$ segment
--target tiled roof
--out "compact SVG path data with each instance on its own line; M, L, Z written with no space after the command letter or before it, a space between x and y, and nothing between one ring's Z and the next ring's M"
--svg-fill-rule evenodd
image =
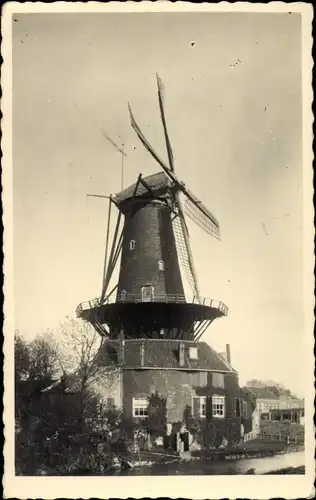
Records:
M159 368L182 369L215 370L225 372L231 372L235 370L213 349L206 342L182 342L175 340L162 340L140 339L138 340L126 340L124 346L124 356L123 367L128 368ZM117 357L121 356L119 355L120 344L117 342L106 342L104 345L103 362L107 361L110 365L114 362L113 351L109 356L109 345L112 350L117 350ZM189 346L198 347L198 360L189 359ZM180 367L179 354L180 342L184 344L184 362ZM143 347L143 356L142 353L142 345Z
M124 346L118 341L105 341L98 356L98 364L102 373L102 368L113 366L122 366L123 369L151 369L155 368L191 370L214 371L235 373L235 371L220 355L205 342L195 342L171 340L163 340L140 339L136 340L125 340ZM60 392L72 393L80 391L80 379L76 372L66 377L62 377L41 392L53 393ZM189 359L189 346L198 347L198 360ZM184 344L184 363L180 366L179 351L180 343ZM124 360L121 364L121 353L124 348ZM143 356L142 353L142 345L143 347Z
M167 176L164 172L160 172L143 178L147 185L154 191L158 191L163 188L165 188L170 185L170 181ZM120 203L127 199L132 197L134 194L136 186L136 182L122 191L115 196L114 199L116 203ZM139 183L135 195L140 196L148 192L147 188L143 184Z
M267 388L251 387L245 387L244 389L246 390L258 399L264 399L277 400L279 399L278 396L268 389Z

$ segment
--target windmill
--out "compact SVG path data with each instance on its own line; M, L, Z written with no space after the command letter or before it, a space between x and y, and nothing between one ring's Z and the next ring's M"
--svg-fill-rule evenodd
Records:
M93 301L80 304L77 309L78 316L92 323L100 334L115 338L123 333L126 338L153 338L198 340L214 319L227 314L227 307L221 302L203 299L200 294L190 243L189 233L185 218L185 214L201 228L213 237L220 239L219 223L198 197L194 195L178 177L175 172L175 162L167 128L164 106L164 91L162 82L157 74L158 101L168 156L168 163L162 160L143 134L136 121L130 106L128 106L132 127L145 148L157 162L162 170L155 174L144 177L140 173L137 181L114 196L109 196L108 224L104 271L101 296ZM111 249L109 251L109 236L111 217L111 209L113 205L119 210L112 241ZM180 267L180 259L193 295L192 300L188 301L185 296ZM108 287L120 258L118 283L109 292ZM180 194L185 198L184 207L181 202Z

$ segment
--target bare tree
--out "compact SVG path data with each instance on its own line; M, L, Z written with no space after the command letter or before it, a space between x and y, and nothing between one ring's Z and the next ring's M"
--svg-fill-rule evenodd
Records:
M59 362L65 375L74 374L80 381L80 389L84 390L90 376L96 371L98 354L102 343L102 339L89 323L79 320L66 317L66 320L61 324L60 329L61 335L59 345Z
M38 335L34 340L29 343L30 362L29 375L29 379L52 379L57 377L60 375L61 371L59 363L59 350L58 345L52 333L48 331L42 335Z
M27 342L23 339L18 330L15 332L14 345L15 367L15 381L18 382L22 380L26 380L29 378L30 358L30 354Z
M98 387L106 388L112 386L114 380L117 375L117 367L107 366L102 362L102 348L104 340L92 327L89 323L79 320L67 317L60 327L59 358L59 362L63 371L65 384L72 386L72 390L78 393L81 403L81 412L82 418L87 413L91 404L96 405L95 398L97 396L101 406L101 398L97 390Z

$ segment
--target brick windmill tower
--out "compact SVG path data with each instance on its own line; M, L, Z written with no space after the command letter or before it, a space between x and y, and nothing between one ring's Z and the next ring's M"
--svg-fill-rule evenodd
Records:
M222 302L201 298L193 261L188 230L184 213L207 233L218 239L220 235L218 222L201 201L189 191L176 175L173 155L167 129L163 101L163 85L157 74L158 98L168 157L168 165L161 159L141 132L129 107L132 127L143 145L159 165L161 171L146 177L139 175L135 183L113 196L109 196L109 213L104 271L101 297L77 306L77 316L91 323L106 340L103 344L104 363L114 364L121 369L114 402L122 407L125 414L139 419L148 417L148 398L152 393L167 394L167 423L172 424L183 420L184 409L189 406L197 418L206 417L206 398L212 398L211 418L222 418L233 412L233 397L223 396L226 385L225 379L234 376L237 382L228 385L235 388L233 394L239 391L236 371L231 367L229 351L226 357L217 353L200 338L211 323L217 318L227 315L228 309ZM109 239L112 207L118 211L111 245ZM183 281L184 276L192 289L192 297L189 301L185 296ZM113 289L108 289L115 267L119 266L118 280ZM180 195L185 198L184 207L180 199Z

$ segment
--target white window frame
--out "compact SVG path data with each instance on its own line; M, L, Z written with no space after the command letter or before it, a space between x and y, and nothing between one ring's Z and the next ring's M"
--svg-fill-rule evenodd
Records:
M165 269L164 262L163 260L159 260L158 263L158 270L160 271L164 271Z
M133 397L133 417L136 418L148 418L148 410L149 402L147 397Z
M214 394L212 397L212 417L215 418L225 418L225 396L219 395Z
M206 396L193 396L193 401L194 399L198 400L199 404L198 413L198 418L206 418L206 407L207 409L206 403L207 399ZM192 408L194 408L194 403L192 400Z
M198 360L198 348L195 346L189 346L189 356L190 360Z
M206 398L205 396L201 396L200 399L199 412L200 418L206 418Z
M136 241L134 240L130 240L129 245L130 250L135 250L136 245Z

